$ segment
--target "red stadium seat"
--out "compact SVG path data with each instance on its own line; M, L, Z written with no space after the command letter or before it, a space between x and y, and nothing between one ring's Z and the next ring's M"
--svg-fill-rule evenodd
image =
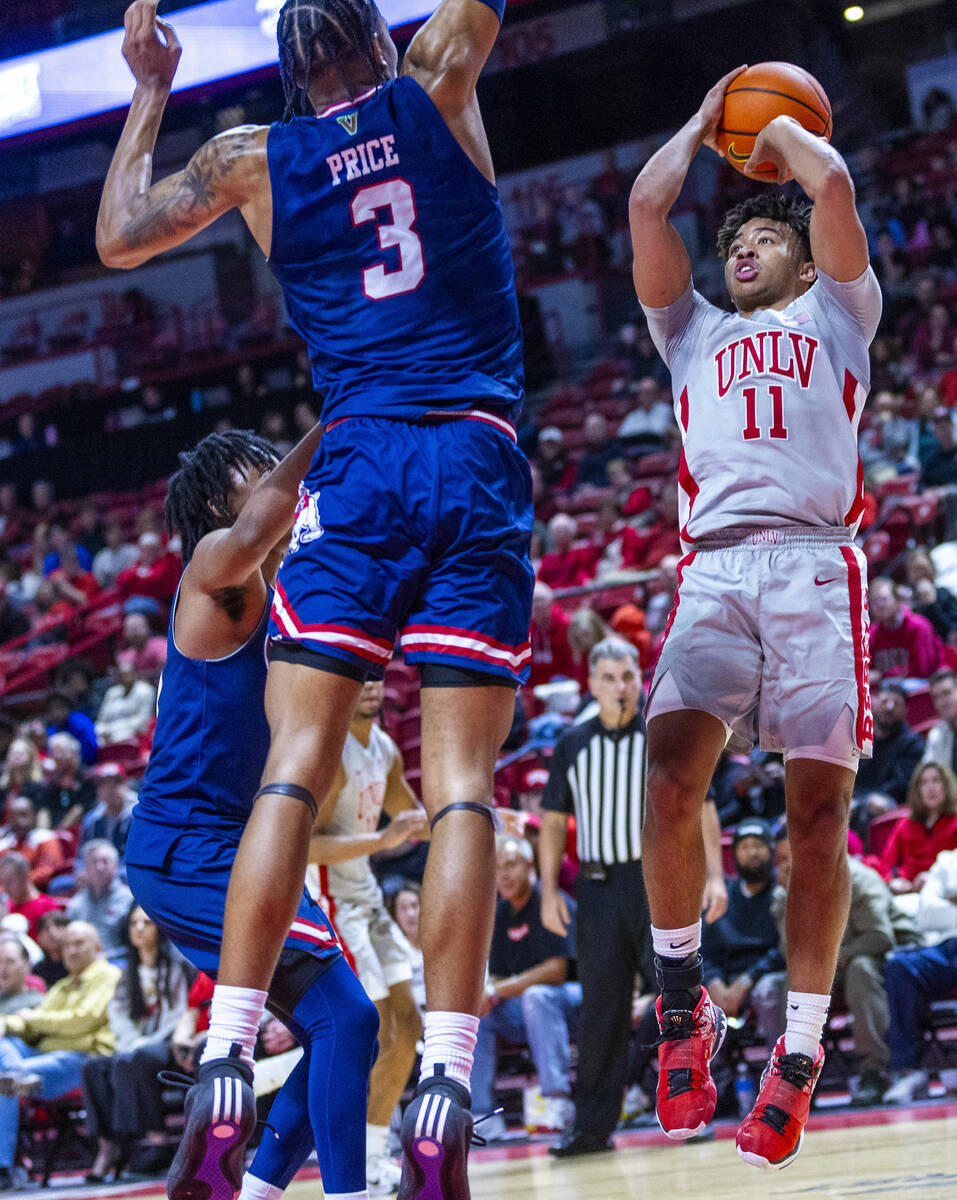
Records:
M141 751L139 738L126 740L99 747L97 758L98 764L107 763L114 763L125 764L138 761Z

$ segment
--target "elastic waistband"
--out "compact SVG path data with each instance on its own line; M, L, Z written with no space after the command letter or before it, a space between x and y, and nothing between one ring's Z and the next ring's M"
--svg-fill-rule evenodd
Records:
M375 419L391 420L414 425L430 425L465 420L478 421L492 426L507 435L513 442L517 443L517 435L514 426L506 419L496 414L479 409L469 410L427 410L419 418L399 417L390 417L385 414L375 414ZM345 416L337 419L324 426L323 433L327 432L349 420L358 419L352 416Z
M817 548L823 546L850 545L852 541L850 530L845 527L836 527L797 525L789 525L771 528L763 528L748 526L734 526L703 535L693 543L692 550L700 551L734 548L762 550L785 547L792 548Z

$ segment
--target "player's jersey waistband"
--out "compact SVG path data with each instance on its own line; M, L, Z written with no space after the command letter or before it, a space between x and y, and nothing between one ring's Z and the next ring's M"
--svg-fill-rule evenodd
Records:
M366 414L369 418L399 421L407 424L428 425L464 420L478 421L488 424L506 434L512 441L517 443L517 436L515 428L512 423L502 416L482 409L477 408L465 410L427 410L417 417L394 417L383 414ZM362 418L361 414L351 414L333 420L323 427L323 434L348 421Z
M734 526L702 535L694 540L690 547L696 551L703 551L733 548L750 549L764 549L787 548L812 549L831 545L836 546L852 544L851 531L845 527L837 527L802 525L785 525L768 528L753 526Z

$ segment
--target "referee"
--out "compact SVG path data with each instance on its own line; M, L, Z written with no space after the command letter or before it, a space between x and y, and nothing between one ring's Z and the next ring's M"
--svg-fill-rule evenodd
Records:
M627 1067L634 977L639 970L647 982L655 980L650 940L650 916L641 867L641 826L644 813L645 727L639 712L640 676L637 652L631 644L610 636L591 650L589 688L600 708L597 716L566 731L557 743L545 792L540 847L543 924L557 934L566 932L568 912L557 883L564 851L569 813L575 812L580 866L576 887L578 975L582 990L574 1126L551 1150L560 1157L611 1149L610 1137L619 1120Z

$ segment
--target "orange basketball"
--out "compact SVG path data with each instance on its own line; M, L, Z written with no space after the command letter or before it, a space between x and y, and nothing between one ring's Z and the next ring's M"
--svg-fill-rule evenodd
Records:
M824 90L811 74L800 67L784 62L765 62L750 67L733 80L726 93L724 107L717 134L717 143L725 158L740 172L748 160L757 134L776 117L786 115L793 117L808 131L830 140L832 129L832 115L830 103ZM761 164L757 172L747 177L758 178L763 174L773 178L776 172L772 164Z

